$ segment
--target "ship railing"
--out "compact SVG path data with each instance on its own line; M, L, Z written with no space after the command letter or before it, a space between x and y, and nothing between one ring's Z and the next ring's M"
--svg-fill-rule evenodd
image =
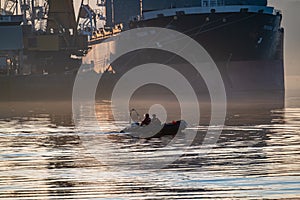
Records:
M225 0L201 0L201 7L209 7L224 6L225 4Z

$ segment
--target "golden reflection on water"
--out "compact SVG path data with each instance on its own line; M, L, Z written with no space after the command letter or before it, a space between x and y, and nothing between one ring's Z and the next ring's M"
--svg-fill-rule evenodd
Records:
M234 198L287 198L300 196L299 177L300 108L268 109L248 112L236 110L228 114L226 126L215 148L206 157L198 157L201 143L197 142L189 148L187 152L176 161L163 169L146 170L134 167L141 164L138 159L131 163L126 163L130 168L118 167L117 163L124 164L121 160L116 160L113 167L101 162L93 155L88 152L81 138L76 132L72 118L71 106L67 102L58 103L12 104L1 107L0 134L0 198L15 199L90 199L98 198L111 199L165 199ZM106 134L110 135L110 141L129 152L135 152L145 156L150 152L162 146L167 140L160 139L144 140L134 140L114 134L128 124L128 120L114 122L110 102L99 102L96 107L97 118L102 129L88 134L92 141ZM204 123L194 127L201 133L205 132L207 127ZM135 107L142 113L144 108L146 104L141 103ZM170 119L178 117L176 111L168 116ZM105 158L105 152L97 152ZM176 154L177 150L173 149L172 153Z

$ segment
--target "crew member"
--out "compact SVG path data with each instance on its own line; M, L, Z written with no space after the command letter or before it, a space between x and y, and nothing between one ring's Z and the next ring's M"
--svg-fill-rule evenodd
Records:
M151 124L155 125L159 125L160 126L161 125L161 121L156 117L156 114L154 114L153 113L152 118Z
M141 126L144 126L145 124L145 126L150 124L151 122L151 117L150 119L148 112L146 115L145 113L145 118L144 119L141 123Z

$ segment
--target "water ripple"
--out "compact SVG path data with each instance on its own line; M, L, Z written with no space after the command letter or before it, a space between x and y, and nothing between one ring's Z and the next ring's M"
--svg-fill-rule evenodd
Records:
M251 124L247 123L229 124L225 126L217 144L208 155L201 157L201 135L199 141L187 148L184 155L180 157L177 161L162 169L151 169L135 168L140 164L142 156L151 158L153 152L165 145L168 139L137 140L116 134L108 134L119 150L113 157L109 158L113 166L103 162L88 152L75 130L70 117L60 117L47 114L40 114L24 117L13 117L0 120L0 199L7 199L148 199L177 199L222 198L235 199L246 198L250 199L267 198L296 198L300 196L300 108L284 108L270 111L266 120L261 123ZM114 131L123 126L127 122L113 122L110 116L106 113L101 113L101 116L109 116L105 123L105 129ZM166 149L155 159L160 160L172 155L176 155L182 147L180 145L170 149ZM84 136L100 145L104 134L99 131L91 131ZM129 162L115 158L126 156L129 151L137 156ZM193 128L204 134L208 127L202 124ZM99 156L107 157L106 151L94 151ZM232 117L238 119L239 114ZM256 118L255 113L251 118ZM64 123L58 123L66 119Z

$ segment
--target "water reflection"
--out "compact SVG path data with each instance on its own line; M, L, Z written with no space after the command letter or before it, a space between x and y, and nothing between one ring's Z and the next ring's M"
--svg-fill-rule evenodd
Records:
M144 140L134 139L109 132L116 132L128 124L128 120L120 121L115 121L112 115L110 102L99 102L96 107L97 116L100 122L101 130L87 133L87 137L97 145L106 146L98 139L105 135L109 135L110 141L124 152L134 152L137 156L131 163L127 163L116 156L110 158L113 166L103 162L90 153L77 133L72 120L71 106L65 102L49 104L48 108L44 103L30 104L11 104L5 108L1 106L0 135L0 198L17 199L57 199L61 198L84 199L104 198L109 199L165 199L234 198L279 198L283 196L286 198L299 196L299 174L300 108L264 109L255 110L243 109L233 110L227 114L226 124L215 148L206 156L200 157L201 150L200 146L207 127L205 120L197 126L192 127L200 132L197 139L178 160L161 169L146 170L134 166L142 165L140 157L147 157L152 152L160 148L168 143L168 138ZM181 147L170 151L163 151L160 159L164 159L169 153L176 154ZM143 113L146 104L141 104L134 107ZM172 119L177 117L178 112L176 110L167 116ZM95 152L107 158L106 151ZM120 167L124 164L127 168Z

